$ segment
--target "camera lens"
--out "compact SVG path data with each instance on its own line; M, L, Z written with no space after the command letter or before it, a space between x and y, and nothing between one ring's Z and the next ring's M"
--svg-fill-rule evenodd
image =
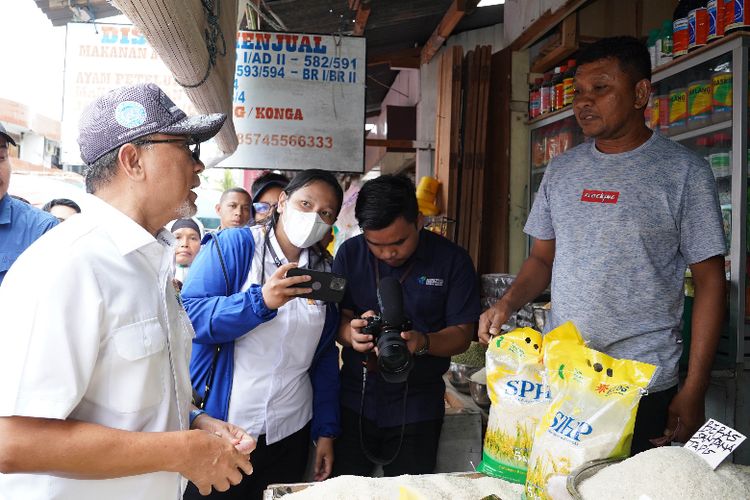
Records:
M405 382L413 365L413 360L404 340L400 336L400 332L396 331L389 331L382 333L377 343L378 347L378 363L381 374L386 381L394 383Z

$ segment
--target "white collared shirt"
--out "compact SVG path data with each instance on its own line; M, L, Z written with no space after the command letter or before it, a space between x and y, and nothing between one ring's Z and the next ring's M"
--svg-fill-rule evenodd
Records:
M325 303L296 297L280 308L275 318L258 326L235 341L233 378L228 415L228 421L245 428L249 434L256 436L266 434L267 444L275 443L301 429L312 418L312 388L308 372L325 323L326 308ZM267 279L278 269L271 254L267 251L263 262L264 233L259 225L252 228L255 244L255 250L248 278L242 289L247 290L251 284L260 284L263 271ZM288 262L272 231L269 241L283 265ZM302 250L298 264L301 269L308 265L308 250Z
M83 212L38 239L13 265L0 288L0 317L3 323L0 338L0 375L4 388L0 404L0 416L26 416L57 419L76 419L123 430L160 432L187 429L191 393L188 367L193 330L172 283L175 239L163 228L156 238L123 213L93 195L88 197ZM185 482L178 473L161 472L108 480L78 480L40 474L0 474L0 499L84 499L129 500L134 498L160 500L181 498Z

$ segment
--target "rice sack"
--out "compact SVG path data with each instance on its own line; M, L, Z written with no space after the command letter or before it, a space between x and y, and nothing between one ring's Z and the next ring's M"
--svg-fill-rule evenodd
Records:
M527 499L544 499L567 498L566 479L571 470L590 460L619 457L625 457L629 454L638 404L656 369L654 365L628 360L619 360L584 346L580 335L573 323L567 322L546 335L543 349L545 372L545 381L549 384L553 397L548 409L537 427L529 460L529 469L526 480L525 493Z
M534 432L538 422L547 409L550 399L549 390L543 382L542 345L542 335L533 329L527 327L514 330L491 339L486 355L486 366L487 386L491 404L483 450L483 459L477 471L518 484L524 484Z

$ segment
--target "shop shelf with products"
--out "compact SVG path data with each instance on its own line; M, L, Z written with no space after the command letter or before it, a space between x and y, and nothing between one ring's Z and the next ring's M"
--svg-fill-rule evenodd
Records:
M737 32L655 69L653 76L654 97L645 118L654 129L707 158L715 174L726 230L727 246L730 250L727 260L727 274L730 285L728 321L722 338L716 362L716 370L735 369L738 364L750 369L750 335L745 334L746 297L750 298L746 293L747 251L747 229L749 225L747 205L747 180L748 133L748 86L742 82L748 82L748 51L750 35ZM556 112L546 114L529 121L530 141L530 163L528 183L528 211L532 205L548 163L550 159L585 140L576 122L570 106Z
M684 56L654 71L651 116L651 126L705 158L711 166L715 177L724 224L728 253L727 258L727 277L729 284L729 312L715 363L716 369L732 369L738 366L750 367L750 337L745 329L748 259L747 232L748 220L747 201L748 115L748 51L750 36L742 33L736 33ZM692 306L688 297L686 311Z

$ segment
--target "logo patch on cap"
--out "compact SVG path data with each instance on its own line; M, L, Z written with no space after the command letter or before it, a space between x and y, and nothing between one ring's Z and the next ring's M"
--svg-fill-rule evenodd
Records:
M115 113L115 119L117 123L126 128L131 129L143 125L146 121L146 110L140 103L133 101L125 101L118 104Z

